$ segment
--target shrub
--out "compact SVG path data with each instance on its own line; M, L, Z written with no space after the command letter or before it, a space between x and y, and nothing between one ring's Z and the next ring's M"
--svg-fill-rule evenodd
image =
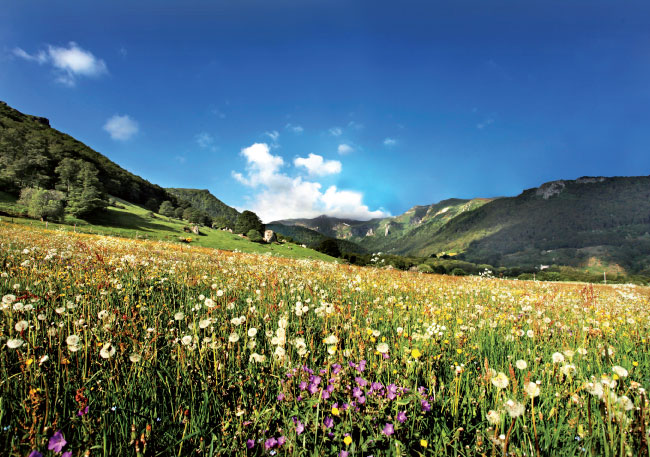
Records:
M250 229L246 234L247 238L251 241L261 243L263 240L261 233L254 229Z

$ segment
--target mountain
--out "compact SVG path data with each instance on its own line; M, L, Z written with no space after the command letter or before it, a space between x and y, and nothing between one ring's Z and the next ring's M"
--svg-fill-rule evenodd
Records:
M280 223L272 222L274 223L266 224L266 228L269 229L286 237L290 237L299 243L314 248L319 246L319 244L328 239L335 239L339 249L342 253L367 253L366 249L356 243L350 241L329 236L312 229L299 225L287 225Z
M541 187L526 190L516 197L500 198L454 218L432 235L420 233L421 229L416 229L411 235L410 240L399 247L400 252L425 256L445 251L462 252L465 259L477 262L485 262L495 265L529 265L550 264L584 266L597 262L615 263L628 271L641 271L650 267L650 176L634 177L585 177L575 180L562 180L545 183Z
M552 181L524 191L519 196L490 199L448 199L432 205L416 206L399 216L365 221L358 221L321 216L313 219L296 219L277 221L284 225L304 227L331 236L357 243L368 252L378 252L423 257L449 254L472 262L511 267L530 267L544 265L565 265L583 268L604 267L631 272L650 272L650 176L634 177L585 177L574 180Z
M330 217L324 215L311 219L293 219L276 221L271 224L281 224L287 226L297 226L317 231L324 235L353 242L361 247L364 251L373 252L408 253L401 249L402 244L411 243L414 231L418 233L417 238L425 238L431 235L459 214L470 211L483 205L492 200L479 198L471 200L455 199L448 199L432 205L415 206L399 216L374 219L363 221Z
M239 215L237 210L227 205L213 195L206 189L167 188L168 192L182 200L188 201L194 207L206 213L213 218L222 217L234 223Z
M177 199L163 188L129 172L96 151L70 136L50 127L49 119L23 114L0 101L0 187L5 191L17 195L22 187L40 187L48 189L54 188L57 175L54 170L64 158L79 159L91 163L98 171L98 177L106 193L136 204L160 204L167 199L175 203Z

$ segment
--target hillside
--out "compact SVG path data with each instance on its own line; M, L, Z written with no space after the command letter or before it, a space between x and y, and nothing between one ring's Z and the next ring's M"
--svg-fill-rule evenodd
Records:
M423 232L423 228L416 229L408 241L399 246L399 252L425 256L446 251L462 252L467 260L505 266L550 264L584 266L596 263L613 263L628 271L638 272L650 268L650 176L637 177L587 178L549 182L537 188L526 190L516 197L500 198L454 218L432 235Z
M167 188L168 192L182 200L188 201L194 207L206 213L213 218L223 217L233 223L235 222L239 214L237 210L227 205L213 195L206 189Z
M297 242L312 247L316 247L325 240L332 238L336 240L339 250L343 253L364 253L367 251L361 245L347 240L329 237L319 232L300 225L284 225L280 223L266 224L266 228L287 237L290 237Z
M0 187L5 191L17 195L22 187L39 187L51 189L55 186L56 175L55 170L64 158L80 159L95 166L98 171L98 177L106 193L137 204L144 204L153 199L158 205L167 199L177 204L176 197L168 193L165 189L127 171L103 155L70 136L50 127L49 119L24 114L0 101Z
M272 223L306 228L319 232L324 235L353 242L361 247L365 252L377 252L406 253L400 246L410 243L415 231L418 238L425 238L432 235L441 227L458 215L473 210L492 200L479 198L471 200L457 199L448 199L432 205L415 206L399 216L361 221L321 216L311 219L294 219L277 221Z

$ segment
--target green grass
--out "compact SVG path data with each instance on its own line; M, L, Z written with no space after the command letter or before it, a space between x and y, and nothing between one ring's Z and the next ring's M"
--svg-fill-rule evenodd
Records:
M181 239L191 238L191 245L237 252L264 254L297 259L312 259L332 262L336 259L315 250L288 243L261 244L252 242L247 239L228 232L201 226L199 237L182 229L189 226L188 222L156 214L153 218L149 216L149 210L120 199L115 199L122 208L109 207L105 213L99 214L88 220L84 220L66 217L65 223L42 222L38 220L21 217L3 217L2 220L34 227L77 231L81 233L88 233L138 239L158 240L179 243ZM16 203L16 198L0 191L0 210L12 214L19 214L24 207Z

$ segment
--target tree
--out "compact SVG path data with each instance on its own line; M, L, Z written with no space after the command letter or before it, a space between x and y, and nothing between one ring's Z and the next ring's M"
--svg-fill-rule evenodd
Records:
M223 216L219 216L213 220L212 225L213 228L222 229L232 229L234 225L230 220Z
M253 229L262 234L266 228L259 218L254 212L246 210L241 213L238 217L235 226L235 232L241 234L246 234L249 230Z
M74 217L84 217L98 210L105 209L108 205L108 201L105 194L101 191L101 184L97 176L98 172L94 165L81 159L77 161L79 165L79 170L77 178L75 182L67 196L67 204L66 211Z
M64 197L64 193L54 190L48 190L37 188L24 188L21 192L19 203L28 207L28 216L44 220L59 220L63 217L64 211L64 207L63 203Z
M184 208L180 207L179 207L174 210L174 217L177 219L181 219L183 218Z
M148 209L151 211L157 211L159 207L160 204L159 203L155 198L150 198L146 201L145 205L146 209Z
M162 215L168 217L173 217L174 215L174 208L171 202L169 201L164 201L160 206L158 213Z
M336 240L329 238L322 241L316 246L316 250L330 256L335 257L340 257L341 253L340 249Z
M256 230L254 229L250 229L246 234L247 238L251 241L254 242L258 242L258 243L263 241L262 235Z
M186 207L183 212L182 217L183 220L187 220L189 221L191 217L193 209L190 207Z
M79 161L67 157L62 160L56 168L55 171L59 177L57 187L68 195L70 193L72 188L75 183L79 168Z

